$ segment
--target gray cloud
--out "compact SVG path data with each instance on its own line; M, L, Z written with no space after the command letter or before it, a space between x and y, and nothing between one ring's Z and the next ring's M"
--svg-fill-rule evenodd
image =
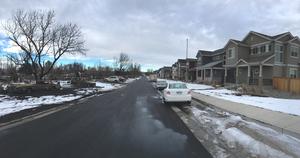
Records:
M86 54L90 57L99 57L107 59L111 59L122 51L127 53L137 62L145 65L145 67L157 67L174 63L177 59L185 57L185 40L188 36L190 40L190 57L195 57L196 53L198 49L216 49L224 46L229 38L242 39L250 30L254 30L272 35L278 33L289 31L298 36L300 32L299 28L300 20L300 1L266 0L251 0L253 1L229 0L216 1L208 0L152 0L148 1L142 0L91 0L87 1L81 0L67 0L63 1L57 0L44 0L40 1L26 0L2 0L0 11L0 20L8 18L13 10L20 8L35 9L54 9L56 12L57 20L61 22L67 22L71 21L80 24L85 35L86 43L89 52Z

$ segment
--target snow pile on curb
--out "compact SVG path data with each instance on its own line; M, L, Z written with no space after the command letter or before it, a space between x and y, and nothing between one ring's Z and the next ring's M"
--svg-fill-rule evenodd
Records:
M240 96L234 95L238 92L234 91L225 89L215 89L213 90L198 90L194 91L194 92L214 97L227 100L234 102L245 104L249 105L263 108L275 111L291 114L300 116L300 99L285 99L269 97L261 97L245 95Z
M202 90L209 89L213 89L215 88L209 85L199 84L197 84L187 83L187 87L190 89L195 90Z
M53 96L52 95L39 97L26 97L26 98L21 100L13 97L5 96L0 96L0 116L2 116L11 113L20 111L26 109L37 107L43 105L56 104L71 101L79 98L82 96L77 96L70 94L72 95Z
M250 157L272 157L276 158L289 157L300 157L300 150L298 150L300 144L300 140L296 138L281 133L269 128L260 125L256 123L243 120L240 116L236 116L225 112L218 112L210 108L206 108L206 110L201 110L195 107L191 107L191 111L193 115L200 124L206 128L209 133L213 133L216 140L214 140L218 149L218 144L223 144L220 142L225 142L228 149L227 150L238 152L238 154L250 154Z
M96 87L101 88L101 90L106 91L112 90L117 88L121 85L117 84L113 84L115 85L109 83L97 82L96 83Z

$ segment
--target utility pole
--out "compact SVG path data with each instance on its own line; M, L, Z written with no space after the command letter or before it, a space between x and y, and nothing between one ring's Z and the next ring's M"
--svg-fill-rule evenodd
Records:
M189 42L187 37L186 42L186 67L185 80L188 81L188 70L189 66L188 57L188 45L189 47L188 43L189 45L188 41Z

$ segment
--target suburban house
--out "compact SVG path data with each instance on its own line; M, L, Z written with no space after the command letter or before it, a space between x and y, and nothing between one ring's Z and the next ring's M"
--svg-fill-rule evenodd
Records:
M202 83L218 84L222 84L224 79L224 66L223 68L224 62L225 50L223 49L220 49L213 51L199 50L196 57L197 57L197 62L196 81Z
M196 80L197 64L197 59L192 58L188 58L187 60L188 68L188 73L186 81L194 81Z
M168 67L167 66L160 68L158 71L158 77L161 78L168 79L172 79L172 67Z
M250 31L241 41L230 39L224 47L225 53L225 62L224 69L225 67L224 81L226 85L232 83L237 84L264 85L272 85L272 77L287 77L294 78L299 77L300 52L300 41L298 37L293 35L289 32L284 33L272 36L266 35L258 32Z
M187 58L189 59L178 59L177 62L172 65L172 79L177 80L194 81L196 78L196 71L197 59L191 58Z
M173 64L172 67L172 75L171 73L172 77L170 77L174 80L178 80L177 66L177 62Z

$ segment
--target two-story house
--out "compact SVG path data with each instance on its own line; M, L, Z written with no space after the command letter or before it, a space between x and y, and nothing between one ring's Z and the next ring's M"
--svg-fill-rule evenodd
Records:
M172 80L178 80L177 66L177 62L173 64L171 68L172 70L172 74L171 72L172 78Z
M159 78L168 79L172 79L172 67L169 67L165 66L161 68L158 70L158 76Z
M188 70L187 78L184 80L189 81L195 81L196 79L196 71L197 63L197 59L192 58L188 58L187 60Z
M174 80L190 81L194 81L196 78L196 68L197 60L192 58L187 58L189 59L179 59L173 64L171 70L172 68L172 77L170 77Z
M233 83L237 84L266 85L272 85L272 77L299 77L300 49L300 41L298 37L293 35L289 32L284 33L273 36L271 36L252 31L250 31L241 41L230 39L224 47L225 53L225 62L224 69L225 67L224 81L226 84Z
M212 83L219 84L223 83L224 75L224 66L223 68L224 61L224 57L225 53L224 49L220 49L213 51L199 50L196 57L197 57L197 69L196 76L197 76L196 80L197 82L206 83Z

